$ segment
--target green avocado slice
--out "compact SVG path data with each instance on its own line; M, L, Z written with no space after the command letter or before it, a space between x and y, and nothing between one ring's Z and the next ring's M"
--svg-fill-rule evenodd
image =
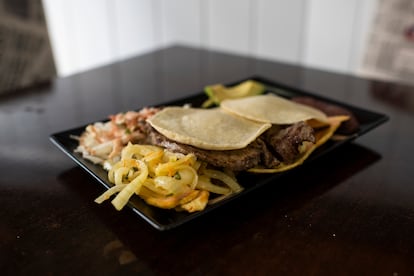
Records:
M226 99L233 99L240 98L262 94L265 90L265 86L257 81L252 80L248 80L241 83L231 87L226 87L221 84L211 85L205 87L204 91L209 98L203 103L202 107L206 108L214 105L220 105L221 102Z

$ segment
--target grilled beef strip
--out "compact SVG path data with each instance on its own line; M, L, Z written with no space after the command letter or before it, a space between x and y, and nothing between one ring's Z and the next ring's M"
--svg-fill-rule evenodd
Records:
M308 141L313 143L317 142L316 141L313 128L304 122L302 121L281 129L281 126L273 126L265 133L266 141L274 151L276 155L276 157L280 157L283 162L288 164L294 162L299 154L299 147L304 141Z
M260 146L261 152L261 161L264 167L269 168L273 168L278 166L281 162L276 157L269 146L265 141L263 137L264 136L260 136L256 141Z
M206 150L173 141L158 132L154 129L152 129L149 134L149 139L152 144L164 147L174 152L178 152L184 154L192 153L197 156L197 158L206 162L213 166L218 167L227 168L233 171L242 171L257 166L261 159L261 149L259 143L253 142L243 149L231 150L225 150L221 151L215 150Z
M280 162L291 163L296 159L299 153L298 147L304 141L315 142L314 132L310 126L303 122L300 122L283 128L275 126L268 130L257 139L246 147L241 149L231 150L206 150L173 141L161 134L151 127L147 127L147 143L160 146L168 149L174 152L178 152L184 154L194 153L198 159L202 160L216 167L226 168L235 171L243 171L261 165L267 168L273 168L280 164Z

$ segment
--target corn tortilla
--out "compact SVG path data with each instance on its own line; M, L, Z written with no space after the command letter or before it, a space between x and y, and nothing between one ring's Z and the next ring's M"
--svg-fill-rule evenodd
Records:
M300 104L272 94L266 94L264 95L260 95L237 99L225 100L221 103L221 108L227 112L233 114L252 120L264 123L278 124L280 125L296 123L300 121L305 121L313 119L326 124L327 122L327 116L319 110L306 105Z
M194 146L202 149L215 150L227 150L240 149L245 147L252 142L264 132L271 127L271 123L263 123L250 120L224 112L220 108L208 109L194 108L172 107L166 107L148 120L151 126L168 138L177 142Z

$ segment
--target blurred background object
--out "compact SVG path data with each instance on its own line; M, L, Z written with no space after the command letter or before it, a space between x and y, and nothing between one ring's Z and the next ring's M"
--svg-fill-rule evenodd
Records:
M410 0L381 0L379 2L375 18L373 22L367 45L365 58L363 59L361 69L359 72L363 75L371 77L414 84L414 1Z
M182 44L305 66L335 72L414 83L414 16L414 2L410 0L295 0L288 1L278 0L103 0L42 0L44 7L58 75L67 76L174 44ZM1 0L3 13L8 6L17 7L25 12L17 13L32 16L34 9L36 14L41 14L39 1L23 1ZM32 23L31 31L39 33L39 27L34 28ZM26 49L30 47L33 54L35 47L26 43ZM10 52L15 51L15 47L8 46ZM1 23L3 30L8 25ZM24 53L17 58L23 59ZM0 22L5 20L2 15ZM29 33L29 29L22 28Z
M44 16L43 6L41 0L0 0L0 94L16 91L37 84L46 82L56 76L56 72L51 47L49 40L48 31Z

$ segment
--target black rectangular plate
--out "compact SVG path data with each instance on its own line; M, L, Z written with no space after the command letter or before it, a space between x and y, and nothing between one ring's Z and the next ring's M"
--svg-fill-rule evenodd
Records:
M244 188L243 191L216 204L207 206L204 211L193 213L177 212L173 210L166 210L147 205L143 200L134 195L129 201L128 206L134 212L158 230L167 230L178 226L232 201L237 198L248 194L252 191L268 183L272 182L287 172L273 174L266 174L254 175L250 177L240 177L239 182ZM260 77L247 78L250 79L255 80L265 85L267 92L276 94L288 98L296 96L309 96L347 108L355 114L360 123L360 128L358 132L351 136L341 141L330 141L322 146L309 157L304 164L308 164L314 160L326 154L332 150L366 133L388 120L388 116L363 109L309 93L305 91L291 87L288 87ZM108 182L107 173L101 166L95 165L88 161L82 158L80 154L73 152L79 143L71 137L80 135L85 129L86 125L50 135L50 140L82 168L96 179L101 184L108 190L112 185ZM192 106L200 106L207 98L202 91L193 96L166 103L162 103L162 105L175 105L192 104ZM230 86L248 80L246 79L228 85ZM254 178L254 184L250 181ZM290 173L296 169L292 169Z

